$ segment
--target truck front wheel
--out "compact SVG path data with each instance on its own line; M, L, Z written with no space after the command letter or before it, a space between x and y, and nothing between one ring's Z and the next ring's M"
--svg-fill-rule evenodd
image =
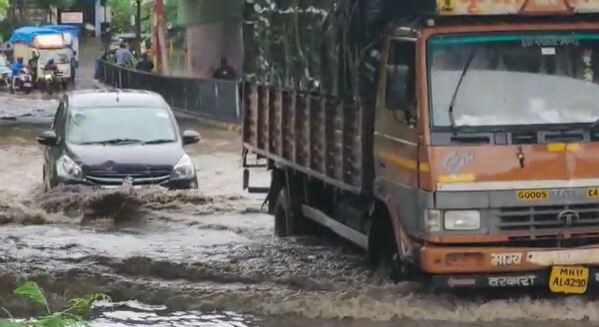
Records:
M301 204L291 199L286 188L282 188L279 193L276 199L276 203L274 207L274 212L275 222L274 231L276 236L282 237L302 235L307 233L309 224L303 216L301 212Z

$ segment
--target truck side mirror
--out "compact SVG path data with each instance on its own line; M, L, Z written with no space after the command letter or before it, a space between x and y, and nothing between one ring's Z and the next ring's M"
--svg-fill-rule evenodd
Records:
M400 65L398 66L387 66L386 95L386 107L390 110L408 110L409 106L413 103L414 94L412 94L413 90L411 78L411 73L409 67L406 65Z

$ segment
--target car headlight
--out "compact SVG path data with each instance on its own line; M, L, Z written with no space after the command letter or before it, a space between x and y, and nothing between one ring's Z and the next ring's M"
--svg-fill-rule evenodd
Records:
M454 231L471 231L480 229L481 223L480 211L476 210L451 210L445 212L444 217L444 226L445 230Z
M442 221L441 217L442 219L441 211L439 210L430 209L426 209L424 213L424 223L426 231L433 232L439 232L441 229Z
M47 74L43 77L46 77L44 78L48 80L52 79L52 75L51 74Z
M176 178L191 178L195 176L195 169L192 161L190 157L186 154L185 153L174 167L173 170L173 177Z
M67 179L81 179L83 175L81 167L76 163L68 156L64 154L57 160L56 165L56 170L59 177Z

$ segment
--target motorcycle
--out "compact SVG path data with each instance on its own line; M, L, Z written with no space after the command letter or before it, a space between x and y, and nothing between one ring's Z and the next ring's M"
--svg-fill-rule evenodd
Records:
M17 76L12 79L10 86L10 92L13 93L16 91L22 91L26 93L26 94L30 94L33 89L33 84L32 73L28 67L23 67L19 72Z
M60 84L58 80L56 75L56 71L52 69L44 69L42 79L43 77L43 86L45 90L48 94L52 94L54 91L58 92L60 88Z

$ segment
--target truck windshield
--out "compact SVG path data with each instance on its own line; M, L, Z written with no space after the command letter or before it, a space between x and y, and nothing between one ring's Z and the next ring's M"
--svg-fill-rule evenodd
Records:
M594 123L599 117L599 33L569 33L531 34L511 34L434 36L428 42L428 58L430 65L430 85L433 126L500 126L513 125ZM453 99L453 110L449 110Z
M68 64L69 60L68 56L66 52L62 50L58 51L40 51L40 56L39 61L43 64L47 63L50 59L53 59L55 64Z

